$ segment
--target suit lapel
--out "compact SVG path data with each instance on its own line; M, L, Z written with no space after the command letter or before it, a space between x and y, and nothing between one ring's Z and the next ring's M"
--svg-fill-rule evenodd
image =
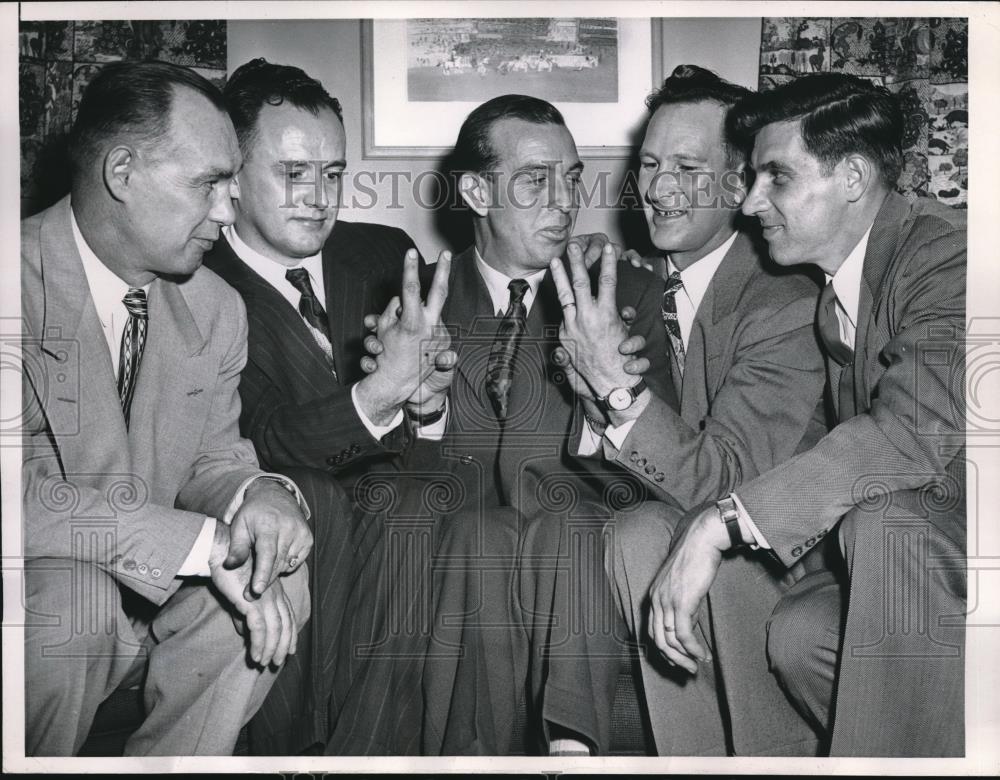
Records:
M338 223L323 250L324 286L335 367L343 385L353 380L359 372L359 361L362 356L360 343L353 343L355 335L361 332L364 315L371 313L380 314L369 310L371 295L369 280L370 268L358 243L347 238L342 223ZM400 277L402 273L402 258L400 258Z
M41 233L41 263L43 272L44 302L41 348L47 376L54 377L55 392L45 393L42 400L66 471L121 473L127 470L126 432L109 351L89 290L82 263L72 233L68 196L48 212ZM110 441L111 447L94 446L94 442Z
M493 410L484 394L485 369L490 347L499 325L499 319L495 317L488 291L476 267L474 246L454 257L452 266L449 295L442 314L445 325L451 329L455 349L459 356L457 372L480 401ZM484 355L477 355L485 347Z

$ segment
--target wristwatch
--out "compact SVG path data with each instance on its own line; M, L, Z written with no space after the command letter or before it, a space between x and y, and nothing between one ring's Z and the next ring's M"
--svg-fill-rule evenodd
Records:
M725 526L728 533L732 549L738 549L749 546L744 542L739 522L739 514L734 501L731 496L717 500L716 505L719 511L721 520Z
M637 398L647 387L647 385L644 379L640 379L638 383L631 387L621 387L613 388L605 397L596 399L599 404L603 407L605 411L623 411L631 407Z

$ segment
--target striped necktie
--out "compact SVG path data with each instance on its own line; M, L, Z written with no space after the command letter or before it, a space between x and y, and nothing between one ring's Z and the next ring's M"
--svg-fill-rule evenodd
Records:
M124 329L120 346L118 379L117 387L127 429L130 422L130 410L145 342L148 322L148 310L146 292L140 288L130 288L122 300L129 313L129 318Z
M840 333L840 322L836 311L837 299L832 280L824 288L821 294L817 310L817 328L824 346L834 361L843 366L853 361L853 349L842 341Z
M332 350L332 341L326 311L315 295L308 272L305 268L295 268L286 270L285 278L300 292L299 311L308 326L312 336L325 355L331 371L336 379Z
M683 283L679 270L670 273L666 282L662 300L662 315L665 327L680 371L682 375L684 370L685 351L678 320L676 301L676 294L683 289Z
M510 293L509 306L499 326L488 361L486 387L487 392L494 406L498 419L505 420L508 413L508 401L513 375L514 361L519 341L526 328L527 311L523 299L529 288L528 282L523 279L513 279L508 286Z

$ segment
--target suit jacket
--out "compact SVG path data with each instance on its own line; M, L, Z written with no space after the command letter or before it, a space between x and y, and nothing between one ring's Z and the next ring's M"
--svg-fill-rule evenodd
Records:
M366 314L380 313L400 287L403 256L414 244L402 230L379 225L338 221L322 251L324 282L336 378L330 372L326 359L297 310L267 282L240 260L222 237L204 262L238 291L246 304L250 330L248 360L240 385L242 403L241 430L254 444L262 463L271 468L307 467L325 470L339 477L355 478L365 464L392 458L401 451L404 431L401 426L379 441L368 432L354 408L349 387L364 376L360 368L365 332L362 320Z
M787 459L797 450L813 445L826 430L821 418L825 366L813 325L818 294L817 284L801 273L778 273L766 254L759 252L750 235L741 232L719 266L699 306L686 347L684 374L673 365L672 377L679 379L680 412L655 397L633 426L620 451L609 452L620 465L642 478L659 494L686 509L730 493L737 486Z
M175 577L208 516L222 517L238 486L260 471L251 444L239 436L237 384L246 358L246 318L240 298L212 273L202 268L180 282L157 277L148 289L149 327L131 410L131 427L126 431L108 349L73 238L68 197L22 223L22 307L24 322L23 492L26 557L71 558L100 567L120 583L157 605L166 601L180 585Z
M963 751L965 564L964 358L966 238L964 213L922 198L912 203L894 192L887 197L874 221L864 261L853 365L843 368L830 361L828 385L841 422L815 446L738 489L739 497L783 564L790 566L838 524L851 578L831 751L835 755L961 755Z

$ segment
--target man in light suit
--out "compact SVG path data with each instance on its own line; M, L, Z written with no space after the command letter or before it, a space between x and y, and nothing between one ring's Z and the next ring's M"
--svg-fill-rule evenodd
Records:
M745 195L743 150L724 133L727 110L750 93L697 66L680 65L647 102L651 114L639 154L639 177L651 239L666 261L662 314L680 407L675 409L649 392L640 392L631 404L618 404L612 388L637 382L624 376L613 309L571 288L569 280L555 269L561 299L570 308L561 337L575 368L604 403L584 399L591 420L583 447L643 480L661 501L621 512L610 526L608 558L620 607L633 637L644 636L647 591L682 526L683 513L784 461L822 436L823 359L812 327L818 287L802 274L779 273L750 233L737 227L738 207ZM758 563L738 558L728 561L713 595L712 627L719 657L749 661L744 667L728 667L718 679L709 666L687 681L653 652L640 654L644 691L657 753L669 755L814 753L815 737L786 701L765 667L765 635L734 631L732 622L769 614L785 586ZM760 596L752 602L736 598L747 582L760 581ZM564 688L558 679L549 679L549 687ZM592 734L583 743L594 749Z
M30 755L72 755L82 746L99 703L120 685L142 684L147 716L125 747L128 754L231 754L242 725L260 704L285 657L295 650L297 628L309 615L306 575L301 566L313 543L292 482L260 471L250 443L239 437L237 383L246 356L246 318L239 298L200 263L203 254L233 217L229 182L241 163L236 138L217 90L198 74L179 66L150 62L107 65L82 97L72 136L73 170L71 196L22 223L22 296L25 327L23 486L26 628L26 752Z
M734 132L753 140L752 164L757 176L743 210L760 218L773 258L782 265L806 262L819 266L828 279L816 316L827 354L828 392L839 423L816 446L737 488L734 496L697 514L676 544L653 586L653 631L658 646L676 663L690 669L705 651L691 626L725 551L748 544L761 548L754 556L791 568L830 532L836 532L843 560L836 571L809 573L780 601L768 623L768 652L774 670L799 710L828 738L833 756L958 756L964 753L965 471L963 385L966 239L964 214L923 198L911 203L892 190L901 167L902 114L893 94L864 80L841 74L808 76L747 101L731 116Z

